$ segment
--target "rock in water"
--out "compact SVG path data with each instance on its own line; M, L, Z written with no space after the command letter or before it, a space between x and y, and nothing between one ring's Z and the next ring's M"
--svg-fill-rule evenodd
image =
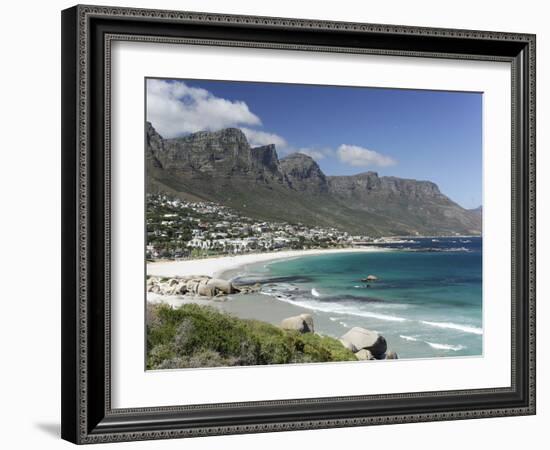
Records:
M355 353L363 349L368 350L378 359L382 359L387 349L387 344L385 338L377 332L372 331L359 327L354 327L340 338L342 340L348 342L354 347Z
M281 328L288 330L293 330L298 331L301 333L314 332L313 317L309 314L303 314L291 317L284 319L281 323Z
M378 280L378 277L374 275L369 275L366 277L361 279L362 282L374 282ZM369 287L368 284L367 287Z
M385 359L398 359L398 356L396 352L392 351L387 351L385 355Z

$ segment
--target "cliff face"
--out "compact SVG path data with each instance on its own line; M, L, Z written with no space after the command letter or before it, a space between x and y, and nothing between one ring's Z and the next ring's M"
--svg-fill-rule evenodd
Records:
M146 122L146 158L148 166L158 168L162 167L161 163L158 159L159 156L164 154L164 142L162 138L156 131L149 122Z
M481 230L480 215L462 208L440 192L435 183L391 177L380 177L374 171L356 175L327 177L311 157L297 152L279 160L274 144L251 148L243 132L233 128L212 132L201 132L174 139L163 139L148 122L146 128L147 183L149 191L163 191L186 198L199 199L226 204L250 216L263 219L305 223L310 225L333 226L350 232L374 235L395 235L478 234Z
M481 205L476 208L468 210L475 215L481 217L483 213L483 208Z
M308 192L316 194L328 193L328 182L326 177L316 162L310 157L304 154L298 153L294 153L281 160L281 168L285 176L289 188L301 192Z
M343 203L350 207L387 216L396 224L401 224L406 228L419 231L424 229L423 234L452 234L456 233L473 234L481 233L481 224L479 216L463 208L441 193L437 185L428 181L421 181L391 177L380 177L374 171L345 177L329 177L330 192Z
M436 199L441 200L446 198L439 190L438 186L432 182L398 178L396 177L379 177L376 172L369 171L365 173L349 176L336 176L328 177L330 185L331 192L343 198L352 198L355 196L380 196L388 199L398 197L411 200L412 201L417 200Z

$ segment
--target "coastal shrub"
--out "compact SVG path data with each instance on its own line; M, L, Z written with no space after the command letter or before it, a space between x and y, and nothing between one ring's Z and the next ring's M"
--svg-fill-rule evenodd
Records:
M182 356L172 357L163 361L162 361L155 366L156 369L170 369L185 368L208 367L231 366L236 364L235 358L223 358L219 353L212 350L201 350L189 356Z
M161 304L162 305L148 305L147 314L147 368L155 369L275 364L356 360L355 355L334 338L311 333L301 334L297 331L285 330L262 321L239 319L208 306L189 304L176 308Z
M320 354L319 358L325 358L327 353L332 361L347 361L356 359L354 354L350 350L343 346L341 342L338 340L328 336L321 336L308 333L301 336L306 345L304 351L306 354L312 352L315 348Z
M155 346L148 351L147 364L148 369L154 367L159 368L165 361L169 361L175 358L176 356L172 345L166 344L160 344Z
M257 360L254 364L283 364L291 362L295 351L295 343L291 336L286 334L283 330L265 322L254 320L245 320L249 328L250 332L260 344L259 352L259 356Z

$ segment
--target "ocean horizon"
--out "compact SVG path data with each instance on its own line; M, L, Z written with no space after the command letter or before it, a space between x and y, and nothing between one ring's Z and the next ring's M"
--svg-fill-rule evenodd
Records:
M482 237L449 237L427 238L411 238L405 242L388 246L392 251L311 255L247 265L233 280L240 283L262 282L261 294L270 298L274 302L283 302L311 311L317 326L315 331L338 338L351 328L357 326L377 331L387 339L389 349L397 352L400 358L423 358L453 356L481 356L483 352L482 263ZM368 275L375 275L379 280L368 282L364 281Z

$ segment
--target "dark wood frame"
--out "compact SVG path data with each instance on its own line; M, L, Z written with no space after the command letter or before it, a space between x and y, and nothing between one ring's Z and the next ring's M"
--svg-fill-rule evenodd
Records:
M77 443L87 443L366 425L535 414L535 35L521 34L243 16L89 6L76 6L62 12L62 438ZM224 404L126 409L111 409L110 396L110 43L114 40L133 40L163 43L185 43L317 51L505 61L512 64L512 237L512 385L502 388L365 396L320 398Z

